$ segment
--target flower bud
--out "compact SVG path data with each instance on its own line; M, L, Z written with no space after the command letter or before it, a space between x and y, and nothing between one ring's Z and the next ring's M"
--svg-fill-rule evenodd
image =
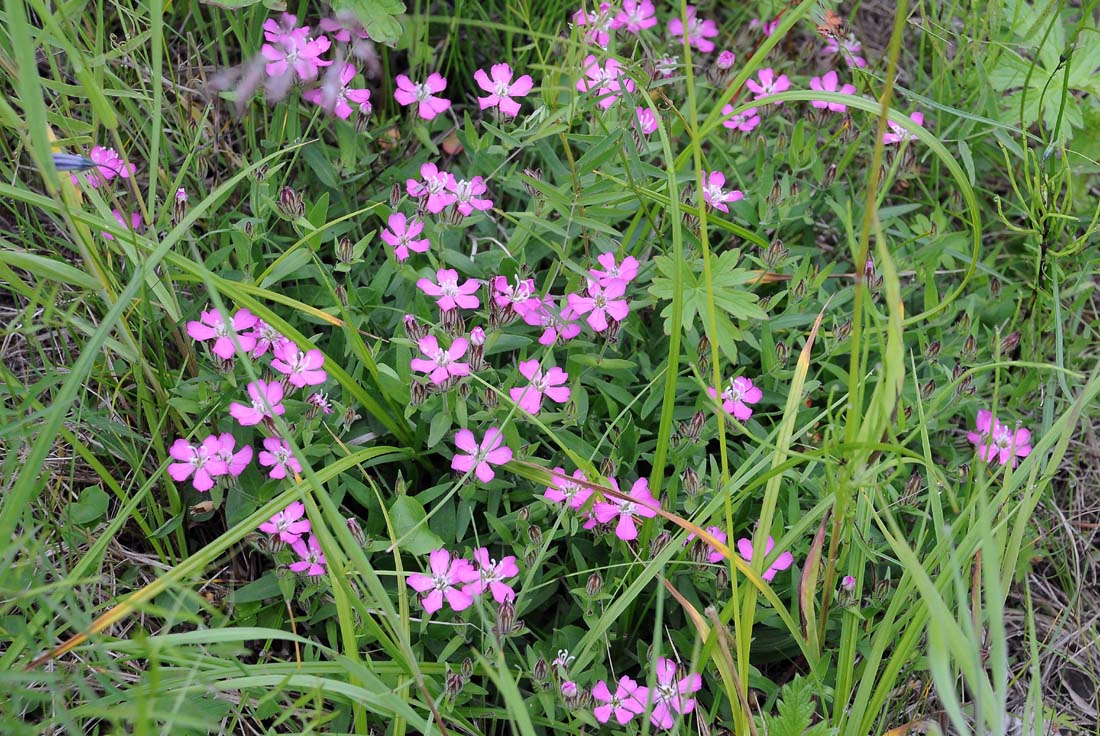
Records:
M793 288L792 293L796 298L800 298L804 296L807 290L806 283L804 279L799 279Z
M617 345L622 326L622 322L612 320L608 322L608 326L604 333L605 338L608 345Z
M530 525L527 530L528 537L533 544L541 546L542 542L543 534L541 527L534 525Z
M798 181L792 179L789 186L788 200L797 200L801 193L801 186Z
M255 225L253 219L246 219L241 222L241 227L246 237L251 241L254 237Z
M900 503L904 505L913 505L922 486L922 479L919 473L914 470L909 477L906 482Z
M562 682L561 687L561 692L564 697L568 698L575 697L577 694L579 689L575 682L568 680Z
M522 171L525 175L534 180L540 182L542 181L542 173L540 168L526 168ZM525 181L523 183L523 187L528 194L533 197L541 197L542 195L539 189L530 183Z
M729 585L729 574L728 567L724 566L715 566L715 584L718 589L723 589Z
M851 319L849 318L836 329L836 337L838 341L843 341L847 339L851 332L853 324Z
M535 662L532 672L533 679L538 682L545 682L549 677L549 665L543 656L540 655Z
M936 340L928 344L925 350L925 358L930 361L935 361L941 350L941 345L940 341Z
M469 382L458 382L456 377L451 377L456 381L453 385L457 385L457 393L462 400L466 400L470 397L471 388Z
M1001 291L1001 281L996 277L994 276L990 278L988 287L990 296L995 299L999 298Z
M932 396L936 389L936 383L934 379L930 379L929 381L921 386L920 391L922 398L927 400Z
M453 309L440 312L440 326L446 333L453 337L458 337L465 333L465 324L460 312L458 309Z
M609 456L605 458L601 464L601 473L604 477L609 478L615 476L615 464L612 458Z
M181 187L175 192L173 211L173 224L178 225L184 218L187 211L188 195L185 188Z
M788 252L781 239L775 238L769 246L765 255L765 264L770 269L776 268L782 261L786 259Z
M969 463L964 463L959 466L958 472L960 481L965 482L969 476L971 468Z
M585 591L588 596L592 598L598 596L602 588L602 579L600 575L594 572L589 577L586 584Z
M391 188L389 195L389 203L391 208L396 208L400 202L404 194L400 181L395 181Z
M347 526L352 536L360 547L365 546L367 542L366 535L355 517L348 517L346 521Z
M514 603L510 600L505 600L500 606L497 612L495 631L498 635L507 636L515 631L515 610Z
M977 342L975 337L971 334L965 339L962 351L964 357L971 361L976 356L977 352Z
M470 657L465 657L462 662L460 667L460 671L464 679L468 679L474 674L474 663Z
M445 222L452 226L456 226L462 223L464 216L460 210L456 206L452 206L447 209L445 215Z
M341 263L348 264L353 263L354 257L353 243L350 238L346 237L342 237L337 240L336 253L337 260Z
M538 547L531 545L525 548L523 557L525 566L529 568L533 567L537 561L539 553Z
M414 380L410 386L410 397L409 404L414 407L421 405L426 399L428 394L428 390L424 383Z
M343 284L337 284L334 289L336 295L343 307L347 308L348 304L347 287Z
M785 342L777 342L774 347L777 362L780 366L784 366L787 362L788 359L789 349Z
M700 479L697 472L692 467L686 467L680 475L681 486L688 496L693 498L698 495L700 484Z
M280 213L288 219L295 220L304 216L305 212L305 206L303 197L290 186L284 186L280 192L277 202L277 207Z
M662 531L653 538L650 543L649 550L651 558L657 555L671 542L671 534L667 531Z
M497 391L490 387L486 387L481 393L482 404L490 411L495 410L499 404L499 399Z
M697 357L701 360L705 360L709 353L710 349L710 342L706 335L700 337L696 352L697 352Z
M470 331L469 336L469 342L472 346L479 347L484 345L486 340L486 334L484 330L481 326L477 326Z
M455 673L448 668L445 677L445 689L447 697L454 698L459 694L463 688L465 680L460 673Z
M1002 340L999 347L1001 356L1006 355L1014 351L1019 345L1021 338L1021 333L1018 331L1014 331L1004 338Z
M823 176L822 183L822 188L829 188L834 183L837 173L837 167L836 163L832 163L826 170Z
M769 205L775 206L782 198L782 185L780 179L776 179L774 182L770 192L766 199Z

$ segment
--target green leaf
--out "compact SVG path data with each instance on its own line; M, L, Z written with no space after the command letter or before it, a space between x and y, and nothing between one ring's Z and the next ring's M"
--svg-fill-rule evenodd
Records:
M70 503L67 507L69 522L83 526L89 526L103 518L108 508L109 498L107 493L97 486L89 486L80 493L77 501Z
M423 555L440 548L444 546L443 540L428 528L426 521L427 515L423 506L415 499L409 496L399 496L389 510L390 518L399 549L415 555Z
M402 34L402 27L395 17L405 12L406 8L404 3L399 0L333 0L332 5L335 11L349 11L354 14L370 35L371 39L384 44L393 45Z

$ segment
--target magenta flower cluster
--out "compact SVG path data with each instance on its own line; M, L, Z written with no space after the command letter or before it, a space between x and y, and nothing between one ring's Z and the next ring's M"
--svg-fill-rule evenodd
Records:
M693 712L696 702L692 695L702 688L702 679L698 673L687 672L680 678L681 669L674 660L662 657L657 660L655 671L655 685L651 690L626 675L620 678L613 692L606 681L600 679L592 689L592 697L598 703L592 711L599 723L607 723L613 720L620 725L625 725L648 710L651 724L655 727L667 730L673 727L678 717Z
M326 567L326 560L317 537L311 534L307 540L303 536L311 530L311 522L305 518L305 507L301 502L295 501L259 526L259 531L269 534L279 543L288 545L301 558L288 566L291 571L304 574L310 577L318 577L324 575Z
M488 592L499 605L515 598L515 590L506 582L520 574L515 556L506 556L498 561L490 557L488 548L482 547L474 551L473 560L457 557L445 549L436 550L429 555L429 573L411 573L406 579L407 585L420 594L420 601L426 613L431 614L442 609L445 604L457 612L469 608L477 597Z

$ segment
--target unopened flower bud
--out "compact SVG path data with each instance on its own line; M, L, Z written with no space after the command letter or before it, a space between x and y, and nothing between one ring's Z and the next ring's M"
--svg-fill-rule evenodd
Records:
M613 319L608 322L608 326L604 333L607 344L612 345L617 344L622 327L622 323Z
M404 194L400 181L395 181L391 188L389 195L389 203L391 208L396 208L400 202Z
M806 283L804 279L799 279L793 288L792 293L796 298L800 298L804 296L806 292Z
M474 346L484 346L486 339L486 334L484 330L481 326L477 326L470 331L469 336L469 343Z
M579 689L575 682L568 680L562 682L561 687L561 692L564 697L569 698L575 697L578 693Z
M592 573L588 578L585 589L586 595L593 598L599 595L602 588L602 577L597 573Z
M541 527L534 525L528 526L527 534L532 543L536 545L541 545L543 534Z
M959 466L958 472L960 481L965 482L969 476L971 468L969 463L964 463Z
M1001 290L1001 281L996 277L994 276L990 278L988 289L991 296L996 299L1000 296Z
M799 198L801 191L801 186L797 180L791 180L789 187L789 191L788 198L791 200L796 200Z
M514 632L515 614L515 610L514 603L510 600L505 600L500 606L497 613L495 632L502 636L506 636Z
M655 556L668 545L671 540L671 534L667 531L663 531L654 536L650 543L649 550L651 557Z
M465 329L464 321L458 308L445 311L440 311L440 326L446 333L453 337L459 337L464 333Z
M348 517L346 521L347 526L352 536L361 547L366 545L366 535L355 517Z
M446 223L452 226L456 226L462 223L464 216L462 212L458 210L457 206L451 206L446 210L445 217Z
M693 232L698 231L700 223L699 217L689 212L684 212L682 218L683 227L687 230Z
M718 589L723 589L729 585L729 574L727 566L715 566L715 584Z
M482 404L490 411L494 410L499 404L499 398L497 392L493 388L489 387L482 391L481 396Z
M781 239L775 238L769 246L765 255L765 264L769 269L773 269L786 259L788 252Z
M337 240L336 253L337 260L341 263L346 264L352 263L354 259L353 244L350 238L342 237Z
M909 476L906 482L901 500L901 504L910 505L914 503L922 486L922 479L919 473L915 471Z
M781 366L785 365L788 359L789 349L785 342L780 341L775 344L775 353L777 362Z
M936 340L928 344L925 350L925 358L930 361L935 361L941 350L941 345L940 341Z
M413 380L410 386L410 397L409 404L414 407L421 405L427 399L428 391L424 383Z
M605 477L609 478L614 476L616 468L613 459L607 455L601 464L601 474Z
M254 235L255 225L253 219L246 219L242 221L241 226L242 230L248 239L253 239Z
M686 467L680 475L681 486L689 497L693 497L697 496L700 486L700 479L698 474L692 467Z
M969 312L964 311L961 312L956 321L956 332L964 332L968 331L971 323Z
M543 656L540 655L535 662L532 672L533 679L538 682L545 682L549 677L549 665Z
M474 674L474 663L470 657L465 657L462 662L460 667L460 671L464 679L468 679Z
M1014 331L1002 339L999 347L1001 356L1006 355L1014 351L1019 345L1021 338L1021 333L1018 331Z
M836 163L832 163L825 171L822 181L822 188L828 188L834 183L837 173L837 167Z
M420 324L420 323L414 315L406 314L404 318L404 323L406 334L412 341L417 342L428 334L428 328Z
M347 288L343 283L335 285L334 290L335 294L343 307L348 308Z
M849 318L837 328L836 333L837 340L840 341L846 340L850 335L852 328L852 320Z
M966 359L971 360L977 355L977 339L971 334L966 337L962 350L962 354Z
M710 347L710 342L706 335L700 336L700 339L697 348L697 356L700 360L704 360L709 353Z
M929 399L934 393L937 387L934 379L930 379L928 382L922 385L920 391L922 398Z
M457 384L458 394L461 399L466 400L468 399L471 391L470 384L467 382L459 382Z
M530 545L525 548L523 556L525 566L529 568L533 567L537 561L539 553L539 549L533 545Z
M445 677L445 688L447 696L453 698L459 694L463 688L465 680L460 673L455 673L448 668Z
M542 173L540 168L526 168L522 171L525 175L534 180L540 182L542 181ZM533 197L541 197L541 193L539 189L532 184L524 180L523 185L526 192Z
M782 199L782 185L780 179L776 179L767 198L768 204L774 206Z
M185 188L179 187L175 193L173 209L173 223L177 225L184 219L187 210L188 196Z
M284 186L280 192L277 203L277 207L280 213L288 219L295 220L304 216L305 212L305 206L303 197L290 186Z

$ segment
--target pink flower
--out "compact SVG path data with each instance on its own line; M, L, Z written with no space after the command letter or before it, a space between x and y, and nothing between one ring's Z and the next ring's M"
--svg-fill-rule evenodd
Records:
M593 493L592 489L574 482L573 480L589 481L586 476L581 470L575 470L571 480L561 467L555 467L553 473L552 485L548 486L543 497L553 502L566 503L572 510L577 510L583 507L585 503Z
M446 89L447 85L446 79L438 73L432 73L424 83L413 83L406 75L400 74L395 79L397 86L393 96L401 106L408 106L418 102L418 114L422 119L431 120L449 109L451 105L451 101L434 95Z
M593 512L597 521L603 525L618 517L615 533L617 537L625 541L636 539L638 534L635 517L650 518L656 517L661 504L651 495L647 478L640 478L633 485L629 493L630 501L620 500L615 498L597 503L593 506ZM608 478L613 487L618 490L617 481Z
M522 317L539 307L539 300L535 292L534 279L521 279L517 276L514 282L510 282L506 276L496 276L491 281L493 300L496 306L506 310L510 308L518 315Z
M728 70L734 65L736 58L735 53L727 49L719 53L715 63L716 67L721 70Z
M275 347L274 352L275 357L270 365L277 371L285 375L290 384L299 388L309 385L318 385L324 383L327 379L327 374L322 368L324 357L320 349L312 349L304 352L294 343L287 341Z
M543 299L535 299L531 309L526 310L522 318L527 325L545 328L538 341L542 345L550 347L558 341L564 342L573 339L581 333L581 325L577 322L579 315L568 305L566 297L561 297L561 308L554 308L553 297L547 296Z
M516 97L523 97L529 93L533 85L533 79L528 75L522 75L513 82L512 79L514 72L507 63L493 64L489 75L482 69L477 70L474 75L475 81L482 90L490 94L486 97L478 97L479 105L482 110L490 107L497 106L501 113L510 117L515 117L519 112L520 104L511 98Z
M1014 468L1017 463L1017 458L1027 457L1031 451L1031 435L1029 430L1018 426L1015 430L1000 422L987 410L978 410L976 422L977 432L968 432L967 439L977 447L979 458L990 463L997 461L1000 465L1010 464Z
M708 526L704 529L724 545L727 540L727 535L720 527L714 526ZM718 551L711 547L707 557L708 561L714 564L721 563L725 557ZM683 543L686 547L695 537L694 533L690 533Z
M570 399L570 389L563 385L568 379L568 374L556 366L543 373L538 360L530 360L519 363L519 372L529 380L528 386L511 388L509 392L510 397L525 411L536 416L541 410L543 395L558 403L564 403Z
M292 70L303 82L317 78L319 68L328 66L333 63L320 58L329 48L331 44L327 36L320 36L316 40L307 36L308 26L274 38L268 37L271 43L262 44L261 53L268 63L264 66L267 77L276 78L282 77Z
M561 683L560 690L563 696L567 698L572 698L578 693L579 689L576 683L570 680L566 680Z
M448 184L449 190L453 193L458 211L465 216L471 215L474 210L484 211L492 208L493 204L492 200L478 196L487 192L487 188L482 177L476 176L469 181L462 179L452 179Z
M307 402L315 406L320 409L321 413L327 415L333 413L333 408L330 401L323 391L313 392L307 399Z
M477 581L464 586L463 592L473 596L481 595L488 589L492 594L494 599L498 604L514 599L515 595L513 588L502 581L515 577L520 573L514 556L506 556L498 562L490 557L487 548L481 547L474 552L474 558L477 565L479 577Z
M721 395L723 409L741 421L745 421L751 417L753 411L747 404L754 404L760 401L762 397L762 391L753 385L752 380L744 377L738 377L731 380ZM712 399L718 400L718 395L714 387L708 387L707 392Z
M748 25L748 29L760 29L765 37L770 37L774 32L777 27L779 22L778 20L766 21L757 18L750 21Z
M650 109L645 107L638 107L636 110L636 126L641 134L648 136L657 130L659 126L658 119Z
M435 215L456 201L456 196L448 191L454 184L454 178L451 174L439 170L434 163L423 163L420 169L422 181L407 178L406 185L408 195L420 199L427 198L426 207L427 211Z
M614 18L611 11L611 5L607 2L601 2L597 10L593 10L586 13L583 8L576 11L573 16L573 21L575 25L589 28L584 37L586 42L595 44L605 49L610 41L610 31Z
M280 403L284 395L284 390L282 384L274 381L269 383L262 380L258 380L247 384L247 391L252 401L251 405L245 405L238 402L232 402L229 407L229 413L243 426L255 425L266 419L285 414L285 407Z
M746 133L750 132L760 124L761 120L758 114L757 108L750 108L738 113L734 114L734 108L733 104L727 104L722 109L723 116L730 116L729 120L724 120L722 124L726 128L739 130Z
M436 302L441 311L445 312L450 311L458 307L465 309L477 309L481 303L475 295L481 285L477 279L467 279L463 284L459 285L457 271L450 269L439 269L436 275L437 283L423 277L417 281L417 287L427 295L438 298Z
M320 576L325 574L326 559L321 549L317 537L311 534L307 544L300 537L291 544L292 549L302 559L288 565L291 571L305 574L312 577Z
M251 353L253 358L258 358L263 356L270 349L276 348L285 343L290 341L276 329L262 320L258 319L249 336L249 337L255 341L255 346Z
M746 87L754 93L754 99L759 99L788 90L791 86L789 78L785 74L776 77L773 68L760 69L757 76L759 81L750 78L745 82ZM783 104L777 101L776 105Z
M788 568L792 565L794 558L790 551L784 551L762 575L763 580L769 581L773 580L777 572ZM737 549L742 558L751 563L753 557L753 543L751 538L739 538L736 543ZM765 556L769 555L775 546L774 540L769 534L764 552Z
M668 730L672 728L678 715L683 715L691 712L696 704L694 698L686 697L702 688L701 676L697 673L689 673L684 677L677 681L676 677L678 668L673 660L662 657L658 659L656 671L656 685L650 692L653 698L654 704L650 716L652 725Z
M851 84L846 84L838 87L838 75L833 69L820 77L813 77L810 82L811 89L816 91L833 92L850 95L855 94L856 88ZM819 100L812 100L811 105L816 108L837 112L844 112L848 109L844 104Z
M680 65L679 59L671 55L667 55L657 59L654 64L654 73L658 76L664 78L669 78L675 75Z
M297 26L297 17L293 14L283 12L280 16L278 20L271 18L266 19L262 26L264 33L265 39L270 42L274 42L279 41L284 35L294 35L305 39L309 34L309 26L301 27Z
M480 581L480 574L469 560L458 558L452 560L449 552L445 548L431 552L429 558L430 575L419 573L410 574L406 579L407 585L421 594L421 601L425 611L430 614L440 610L443 606L444 598L453 611L462 611L473 603L474 597L465 591L466 585Z
M715 44L708 39L719 36L719 29L714 20L708 20L699 19L695 6L687 5L685 14L687 19L686 34L684 23L679 16L673 17L669 22L669 35L676 37L685 36L688 43L701 52L708 53L714 50Z
M639 262L632 256L626 256L621 264L617 263L614 252L606 252L598 256L597 260L604 270L596 269L589 269L589 274L595 278L601 286L606 286L617 279L627 285L637 277Z
M140 232L143 224L143 220L141 214L136 211L129 214L129 223L127 223L126 218L121 211L116 208L112 210L113 217L124 230L130 230L134 232ZM101 231L101 234L104 239L114 241L114 235L106 231Z
M601 332L607 329L608 325L607 317L620 322L629 314L629 303L622 298L625 292L625 282L613 279L605 287L594 281L588 283L587 296L573 293L568 295L568 303L570 308L579 315L588 315L586 321L594 331Z
M601 723L607 723L613 716L620 725L624 725L645 711L645 703L648 698L648 690L629 677L623 676L619 682L616 692L612 695L605 681L601 680L592 688L592 697L604 704L595 707L593 712L597 720Z
M427 238L417 239L423 230L424 224L416 219L408 220L404 214L399 212L393 212L388 219L388 228L383 230L381 234L382 240L393 248L397 261L405 261L409 256L410 251L420 253L430 250L430 242Z
M214 456L224 470L221 474L228 474L235 478L241 474L253 457L253 448L246 444L238 451L234 453L236 438L230 433L223 433L218 436L218 448Z
M233 315L232 320L227 320L216 310L202 311L199 321L189 321L186 328L189 336L198 341L215 340L212 351L217 356L227 360L235 355L234 336L240 344L243 352L253 351L257 345L255 334L244 330L252 330L259 322L259 318L246 309L240 309Z
M856 585L856 579L850 575L845 575L842 579L840 585L841 589L849 593L854 592Z
M418 346L427 359L417 358L411 361L410 366L413 371L427 373L432 383L436 385L441 385L450 378L470 375L470 368L468 363L457 362L466 352L468 345L467 340L463 338L455 339L448 350L442 350L434 336L429 335L418 340Z
M464 474L474 471L479 480L487 484L496 476L491 465L501 465L512 460L512 450L503 444L504 439L501 430L491 426L486 432L482 441L479 445L473 433L467 429L458 430L455 437L455 446L468 454L454 454L450 468Z
M334 67L326 75L322 85L301 93L304 99L321 107L326 111L346 120L352 114L353 110L350 103L358 105L361 114L367 115L371 114L370 90L363 88L352 88L348 86L356 74L355 66L343 61L339 67Z
M134 164L127 164L114 149L94 145L89 154L90 159L96 164L95 168L83 174L89 185L95 188L107 182L116 177L127 178L136 171ZM80 182L76 173L70 175L72 183L76 185Z
M631 33L637 34L641 31L655 26L657 22L655 7L651 0L623 0L622 8L616 16L612 24L612 28L622 28Z
M215 475L225 474L224 465L215 457L220 447L220 442L215 435L210 435L197 445L193 445L181 438L176 440L169 449L169 455L179 462L168 464L168 474L177 482L182 482L193 474L192 485L196 490L204 492L213 487Z
M359 23L355 16L347 11L337 11L336 18L322 18L319 22L320 29L328 33L332 33L337 42L344 43L351 43L353 33L357 40L365 40L370 38L369 34Z
M727 191L723 189L725 182L725 175L719 171L708 172L704 172L704 180L703 193L705 203L717 210L727 213L729 212L727 204L743 199L743 193L739 190L733 190Z
M258 454L258 461L261 466L273 468L269 471L269 478L282 479L286 477L288 469L295 473L300 473L302 469L298 460L293 456L290 446L285 440L276 437L264 438L263 445L265 449Z
M608 59L602 68L594 55L588 55L584 61L584 72L587 79L583 78L576 83L576 90L583 92L588 92L595 89L599 100L599 107L606 110L613 104L624 91L633 92L635 88L633 80L623 74L622 65L614 58Z
M303 518L306 509L301 502L295 501L263 523L259 527L260 531L277 536L283 543L292 544L298 542L301 536L309 531L311 527L309 520Z
M899 143L905 141L916 140L917 136L896 122L887 120L887 124L891 131L883 134L883 143L888 144ZM923 127L923 114L919 112L914 112L908 117L919 127Z
M859 55L862 50L861 44L857 41L855 37L849 34L847 38L843 39L839 39L833 36L827 38L825 47L821 52L826 55L841 54L847 65L851 67L865 68L868 65L866 59Z

